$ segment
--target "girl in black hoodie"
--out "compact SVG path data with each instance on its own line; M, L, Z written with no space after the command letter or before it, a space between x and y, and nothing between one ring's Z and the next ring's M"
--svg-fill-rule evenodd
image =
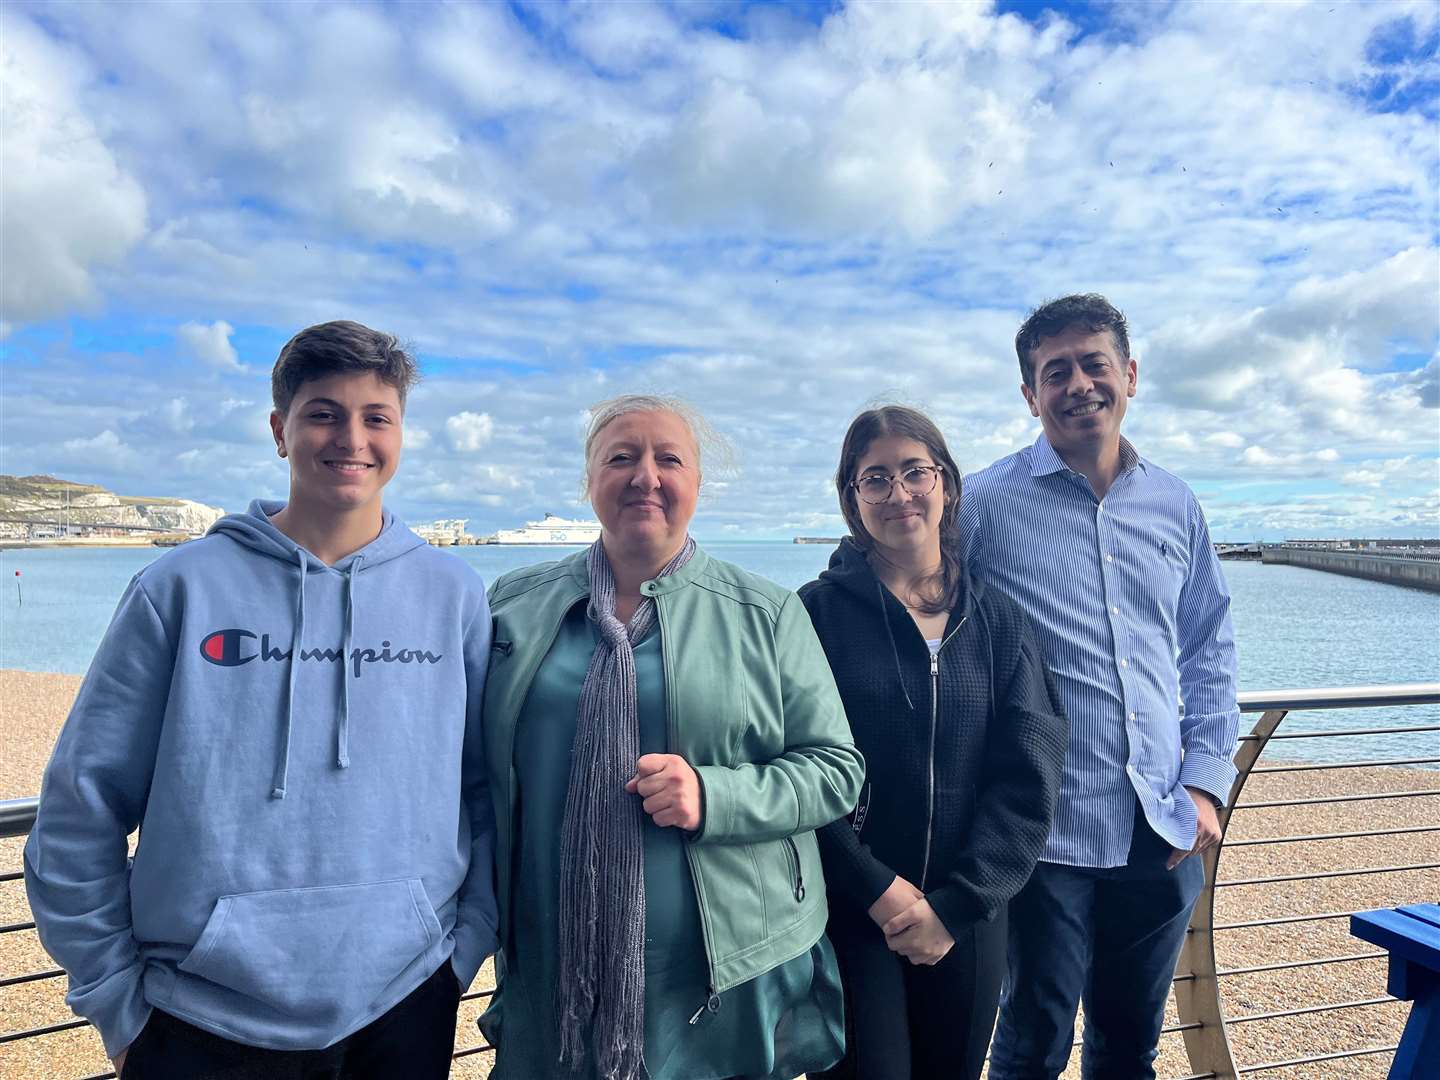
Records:
M846 989L848 1054L825 1080L927 1080L938 1077L978 1078L992 1031L1005 961L1005 906L1029 877L1050 828L1069 731L1060 701L1023 612L1009 597L967 579L958 522L961 476L936 426L917 410L891 405L861 413L847 431L835 480L849 531L823 574L799 590L830 661L855 737L867 763L867 779L854 812L819 832L831 908L830 931Z

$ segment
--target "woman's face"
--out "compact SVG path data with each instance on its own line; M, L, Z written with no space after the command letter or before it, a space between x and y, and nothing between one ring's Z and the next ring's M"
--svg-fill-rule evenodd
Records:
M677 415L666 410L626 413L607 424L595 437L587 464L589 498L601 525L606 551L614 555L661 560L670 558L683 544L696 506L701 477L698 448L688 425Z
M936 466L936 462L924 443L907 437L887 436L873 441L859 458L852 480L876 475L893 477L888 498L878 503L869 503L852 487L851 495L856 499L861 521L882 554L890 553L892 557L934 553L938 558L940 529L950 477L943 473L934 476L934 486L927 494L915 495L898 479L910 470ZM922 489L932 474L923 471L915 475L916 487Z

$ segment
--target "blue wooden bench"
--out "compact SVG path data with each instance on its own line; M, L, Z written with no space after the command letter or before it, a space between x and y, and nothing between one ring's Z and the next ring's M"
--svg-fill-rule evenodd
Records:
M1387 992L1397 999L1413 1001L1411 1012L1389 1074L1390 1080L1440 1080L1440 904L1421 904L1357 913L1351 917L1351 935L1383 947L1390 952Z

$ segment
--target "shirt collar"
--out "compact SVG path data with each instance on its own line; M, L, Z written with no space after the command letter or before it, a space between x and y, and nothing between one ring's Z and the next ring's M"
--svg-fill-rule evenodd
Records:
M1030 468L1032 476L1037 477L1048 475L1058 472L1068 472L1072 471L1049 442L1043 431L1032 446L1030 456ZM1120 461L1122 474L1138 466L1144 471L1146 464L1130 442L1122 435L1120 439Z

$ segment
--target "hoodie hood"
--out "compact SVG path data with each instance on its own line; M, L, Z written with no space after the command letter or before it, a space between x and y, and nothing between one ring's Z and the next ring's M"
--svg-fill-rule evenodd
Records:
M285 508L284 501L255 499L244 513L225 515L211 527L207 535L225 535L253 550L287 562L310 565L314 570L333 570L340 573L347 573L351 563L358 559L369 569L426 545L426 541L407 528L397 517L387 510L382 510L382 526L379 535L363 548L340 560L331 568L272 525L270 518Z
M864 550L851 536L842 539L832 555L827 568L819 576L819 581L840 587L870 603L876 603L876 586L880 584L882 609L904 611L903 605L886 590L871 566ZM958 610L952 618L968 617L983 594L984 583L971 579L963 558L959 560L961 577ZM885 603L886 598L893 603Z
M389 511L382 510L381 533L370 543L330 566L277 529L269 519L285 507L283 502L256 499L244 513L227 515L215 523L206 535L222 535L262 555L292 564L295 568L294 623L288 665L285 705L280 717L280 732L271 784L271 798L284 799L287 787L297 668L302 653L305 624L306 581L310 574L341 574L344 581L343 636L341 646L341 699L336 716L336 768L349 768L349 742L351 674L346 658L352 654L356 596L356 579L362 570L379 566L427 544Z

